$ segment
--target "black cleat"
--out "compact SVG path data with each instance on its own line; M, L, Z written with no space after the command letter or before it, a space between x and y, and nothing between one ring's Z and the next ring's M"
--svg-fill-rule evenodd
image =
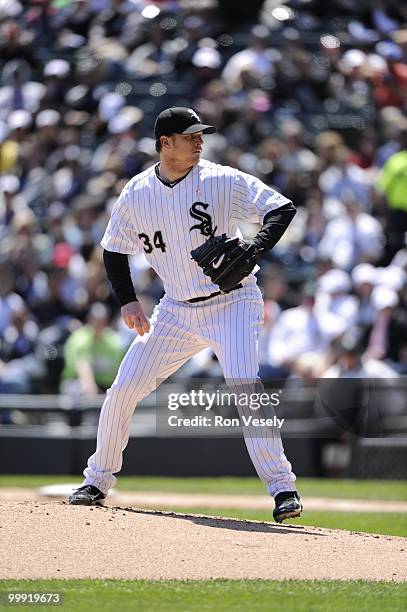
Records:
M76 490L74 493L69 496L69 504L73 505L96 506L102 506L104 500L106 496L96 487L92 485L84 485Z
M288 491L286 492L281 492L275 496L275 508L273 512L273 516L276 522L279 523L286 519L299 517L303 509L298 493L295 491Z

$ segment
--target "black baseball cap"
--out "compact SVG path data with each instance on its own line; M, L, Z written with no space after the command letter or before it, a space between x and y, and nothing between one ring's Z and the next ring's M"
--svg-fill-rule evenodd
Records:
M206 134L211 134L217 131L214 126L202 124L201 120L197 113L192 108L180 107L171 107L161 112L156 119L154 130L156 139L158 139L164 135L169 136L173 134L190 134L198 132L202 132Z

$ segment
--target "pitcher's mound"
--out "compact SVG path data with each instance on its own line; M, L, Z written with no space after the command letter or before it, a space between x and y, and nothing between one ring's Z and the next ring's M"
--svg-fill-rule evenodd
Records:
M114 507L99 508L70 506L63 502L9 502L0 504L0 534L2 553L0 557L0 579L48 578L178 579L242 578L279 579L337 579L406 580L405 563L407 544L406 538L381 536L337 530L251 521Z

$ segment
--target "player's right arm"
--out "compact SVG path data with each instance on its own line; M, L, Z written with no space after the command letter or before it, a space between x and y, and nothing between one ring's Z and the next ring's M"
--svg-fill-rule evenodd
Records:
M109 251L105 249L102 253L107 275L117 299L121 307L121 313L124 323L131 329L135 329L141 336L150 331L150 324L144 313L136 295L131 277L128 256L124 254Z
M103 249L103 259L107 274L115 295L121 307L121 314L125 324L131 329L135 329L141 336L149 331L150 325L137 298L131 277L128 259L128 254L135 254L140 252L140 246L136 232L129 209L132 195L132 180L124 188L115 204L107 227L101 242Z

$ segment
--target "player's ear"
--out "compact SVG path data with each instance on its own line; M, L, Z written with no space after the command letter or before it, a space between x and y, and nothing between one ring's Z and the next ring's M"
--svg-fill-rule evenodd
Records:
M168 149L171 148L172 142L172 140L170 136L162 136L161 139L161 144L162 148Z

